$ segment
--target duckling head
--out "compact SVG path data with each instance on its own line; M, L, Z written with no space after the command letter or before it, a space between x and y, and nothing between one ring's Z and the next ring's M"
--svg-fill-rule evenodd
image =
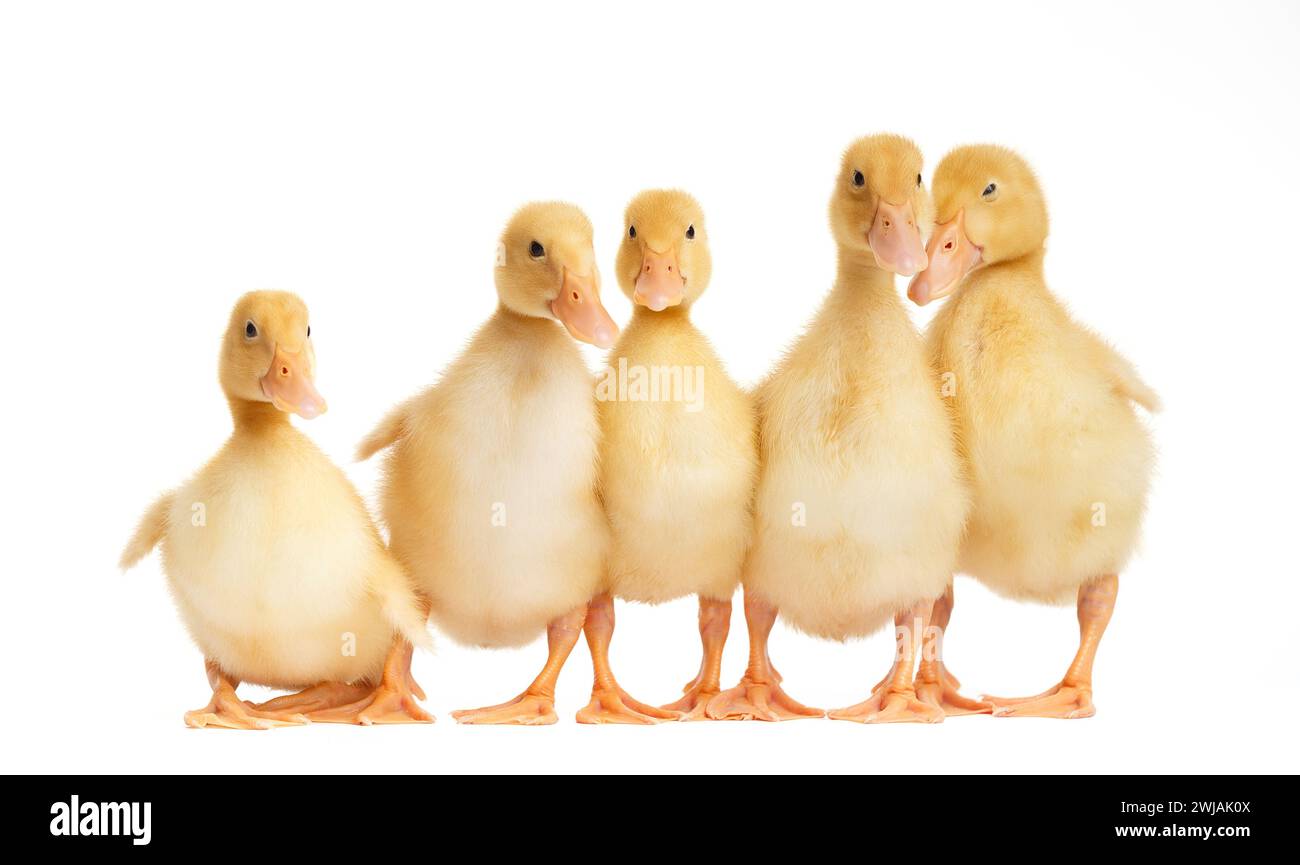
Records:
M309 420L326 412L326 403L317 391L314 382L315 360L306 304L295 294L279 291L253 291L240 298L234 307L224 336L219 364L221 385L232 405L240 402L269 403L281 411L295 413Z
M927 263L920 226L928 226L932 215L931 203L921 178L922 156L916 145L906 137L890 134L879 134L857 139L846 149L831 200L830 217L833 234L842 249L870 253L879 268L908 277L925 269Z
M557 201L526 204L511 218L500 239L495 280L500 302L508 309L523 316L558 319L575 339L604 348L612 347L619 329L599 300L600 278L595 262L592 226L585 214L575 206Z
M636 304L658 312L673 306L689 305L703 293L711 276L711 259L702 209L693 197L681 190L648 190L637 195L626 208L623 239L616 257L616 273L621 289Z
M969 272L979 267L1020 258L1043 247L1049 227L1045 198L1030 166L1020 155L1001 146L976 145L957 148L944 157L936 169L933 184L938 221L928 247L929 267L910 283L909 297L920 306L951 293Z

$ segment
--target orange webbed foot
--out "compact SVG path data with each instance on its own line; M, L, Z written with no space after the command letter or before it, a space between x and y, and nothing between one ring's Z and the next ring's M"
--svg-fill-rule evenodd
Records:
M237 698L233 693L219 693L214 693L210 703L202 709L186 712L184 717L185 725L194 728L216 728L257 730L308 724L310 720L301 713L289 711L262 710Z
M1096 711L1092 699L1091 687L1075 686L1062 683L1037 696L1026 698L1001 698L984 695L983 699L993 706L994 717L1037 717L1067 719L1078 719L1092 717Z
M806 706L788 696L780 686L779 681L762 682L745 677L738 686L722 692L709 701L706 712L709 718L716 720L741 720L782 721L825 717L824 710Z
M828 712L830 719L869 723L938 723L943 721L945 713L942 709L922 701L913 688L897 688L887 687L878 689L866 700L853 706Z
M914 685L917 698L928 705L938 708L947 716L954 716L974 714L990 714L993 710L992 703L967 697L959 692L960 682L942 666L937 675L923 668Z
M434 723L434 717L419 705L413 692L408 688L382 683L359 700L339 706L317 710L308 714L309 719L315 722L368 725L386 724Z
M577 723L590 724L630 724L645 725L681 719L680 712L660 708L643 703L634 699L618 686L595 690L588 705L576 714Z
M502 704L469 710L457 710L451 714L458 724L476 725L548 725L557 723L558 717L555 711L553 698L538 694L525 693Z
M678 713L679 720L686 721L710 720L707 713L708 703L721 692L718 688L700 684L695 680L684 687L684 695L678 700L660 707L666 711Z

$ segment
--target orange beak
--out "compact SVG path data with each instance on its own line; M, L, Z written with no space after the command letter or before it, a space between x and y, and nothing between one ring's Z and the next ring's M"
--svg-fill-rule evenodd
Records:
M929 267L916 276L910 284L908 293L911 300L921 306L947 295L953 291L964 277L982 261L982 250L971 242L964 229L964 208L952 220L937 227L930 241L928 253Z
M596 276L578 276L566 268L559 296L551 304L551 311L573 338L604 348L612 347L618 332L618 327L600 302Z
M901 205L894 205L882 199L879 203L874 221L867 235L877 266L903 276L910 276L924 270L927 265L927 258L911 203L907 202Z
M300 414L305 419L315 418L327 410L326 403L314 386L308 353L304 351L292 353L277 345L272 364L261 380L262 392L278 410Z
M633 298L634 302L657 312L682 303L684 282L673 251L661 254L646 248L640 272L636 281Z

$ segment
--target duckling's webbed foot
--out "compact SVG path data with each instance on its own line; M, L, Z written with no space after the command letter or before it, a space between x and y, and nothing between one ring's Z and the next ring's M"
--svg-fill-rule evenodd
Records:
M413 648L405 640L399 640L394 645L386 659L380 682L372 688L363 690L361 696L350 702L318 709L308 713L309 720L329 723L341 723L365 725L386 724L430 723L436 719L419 705L417 694L424 696L409 673ZM353 686L341 686L333 692L343 696Z
M729 630L731 611L731 599L720 601L699 597L699 628L703 650L701 666L698 675L682 689L684 696L676 701L661 707L663 710L680 714L682 721L708 720L707 707L712 698L721 692L720 671L723 651Z
M682 713L659 708L634 699L619 686L613 675L608 658L608 650L614 627L613 599L610 595L602 593L592 600L588 607L584 628L593 663L594 681L591 702L577 713L576 721L586 724L650 724L679 719Z
M346 705L362 699L371 692L371 687L362 683L323 682L293 694L289 694L260 703L254 704L254 708L264 711L275 711L309 713Z
M558 721L554 705L554 693L559 673L577 641L583 627L588 605L584 604L548 624L548 658L544 668L527 690L512 700L496 705L470 710L459 710L452 713L454 719L461 724L551 725Z
M1045 717L1067 719L1087 718L1095 715L1095 707L1092 701L1092 671L1097 649L1111 617L1118 591L1118 575L1106 575L1080 587L1077 602L1080 633L1080 645L1073 662L1062 681L1044 693L1028 698L1004 698L984 696L993 706L994 717Z
M739 685L720 693L707 703L706 712L709 718L716 720L746 720L781 721L824 717L824 710L805 706L787 695L781 686L782 678L771 663L768 651L768 639L778 611L773 606L746 591L745 608L750 647L749 667Z
M930 603L916 604L916 608L896 615L897 656L889 675L878 685L867 700L846 708L830 711L828 715L831 719L868 723L939 723L945 718L943 709L919 699L913 680L917 648L927 630L927 624L930 614Z
M300 713L281 711L264 711L239 699L236 693L238 681L224 674L214 661L206 660L205 665L213 692L210 702L202 709L186 712L184 719L187 726L197 728L215 728L256 730L287 726L295 726L308 723L308 719Z
M941 661L922 661L918 670L914 687L917 698L928 705L938 708L947 716L991 713L994 707L992 703L967 697L959 692L960 682L949 673Z

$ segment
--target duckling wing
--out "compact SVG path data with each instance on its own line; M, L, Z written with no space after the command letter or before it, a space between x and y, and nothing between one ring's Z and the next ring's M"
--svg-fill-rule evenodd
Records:
M378 425L358 446L356 453L356 461L364 461L379 451L388 448L402 438L406 431L410 405L409 401L391 410Z
M1158 394L1141 379L1133 365L1103 339L1090 331L1084 331L1096 355L1100 358L1104 371L1110 379L1116 392L1140 405L1149 412L1154 413L1160 411L1161 403Z
M172 506L172 492L159 497L144 514L136 530L120 558L119 565L122 570L127 570L151 552L161 541L166 533L168 524L167 516Z

